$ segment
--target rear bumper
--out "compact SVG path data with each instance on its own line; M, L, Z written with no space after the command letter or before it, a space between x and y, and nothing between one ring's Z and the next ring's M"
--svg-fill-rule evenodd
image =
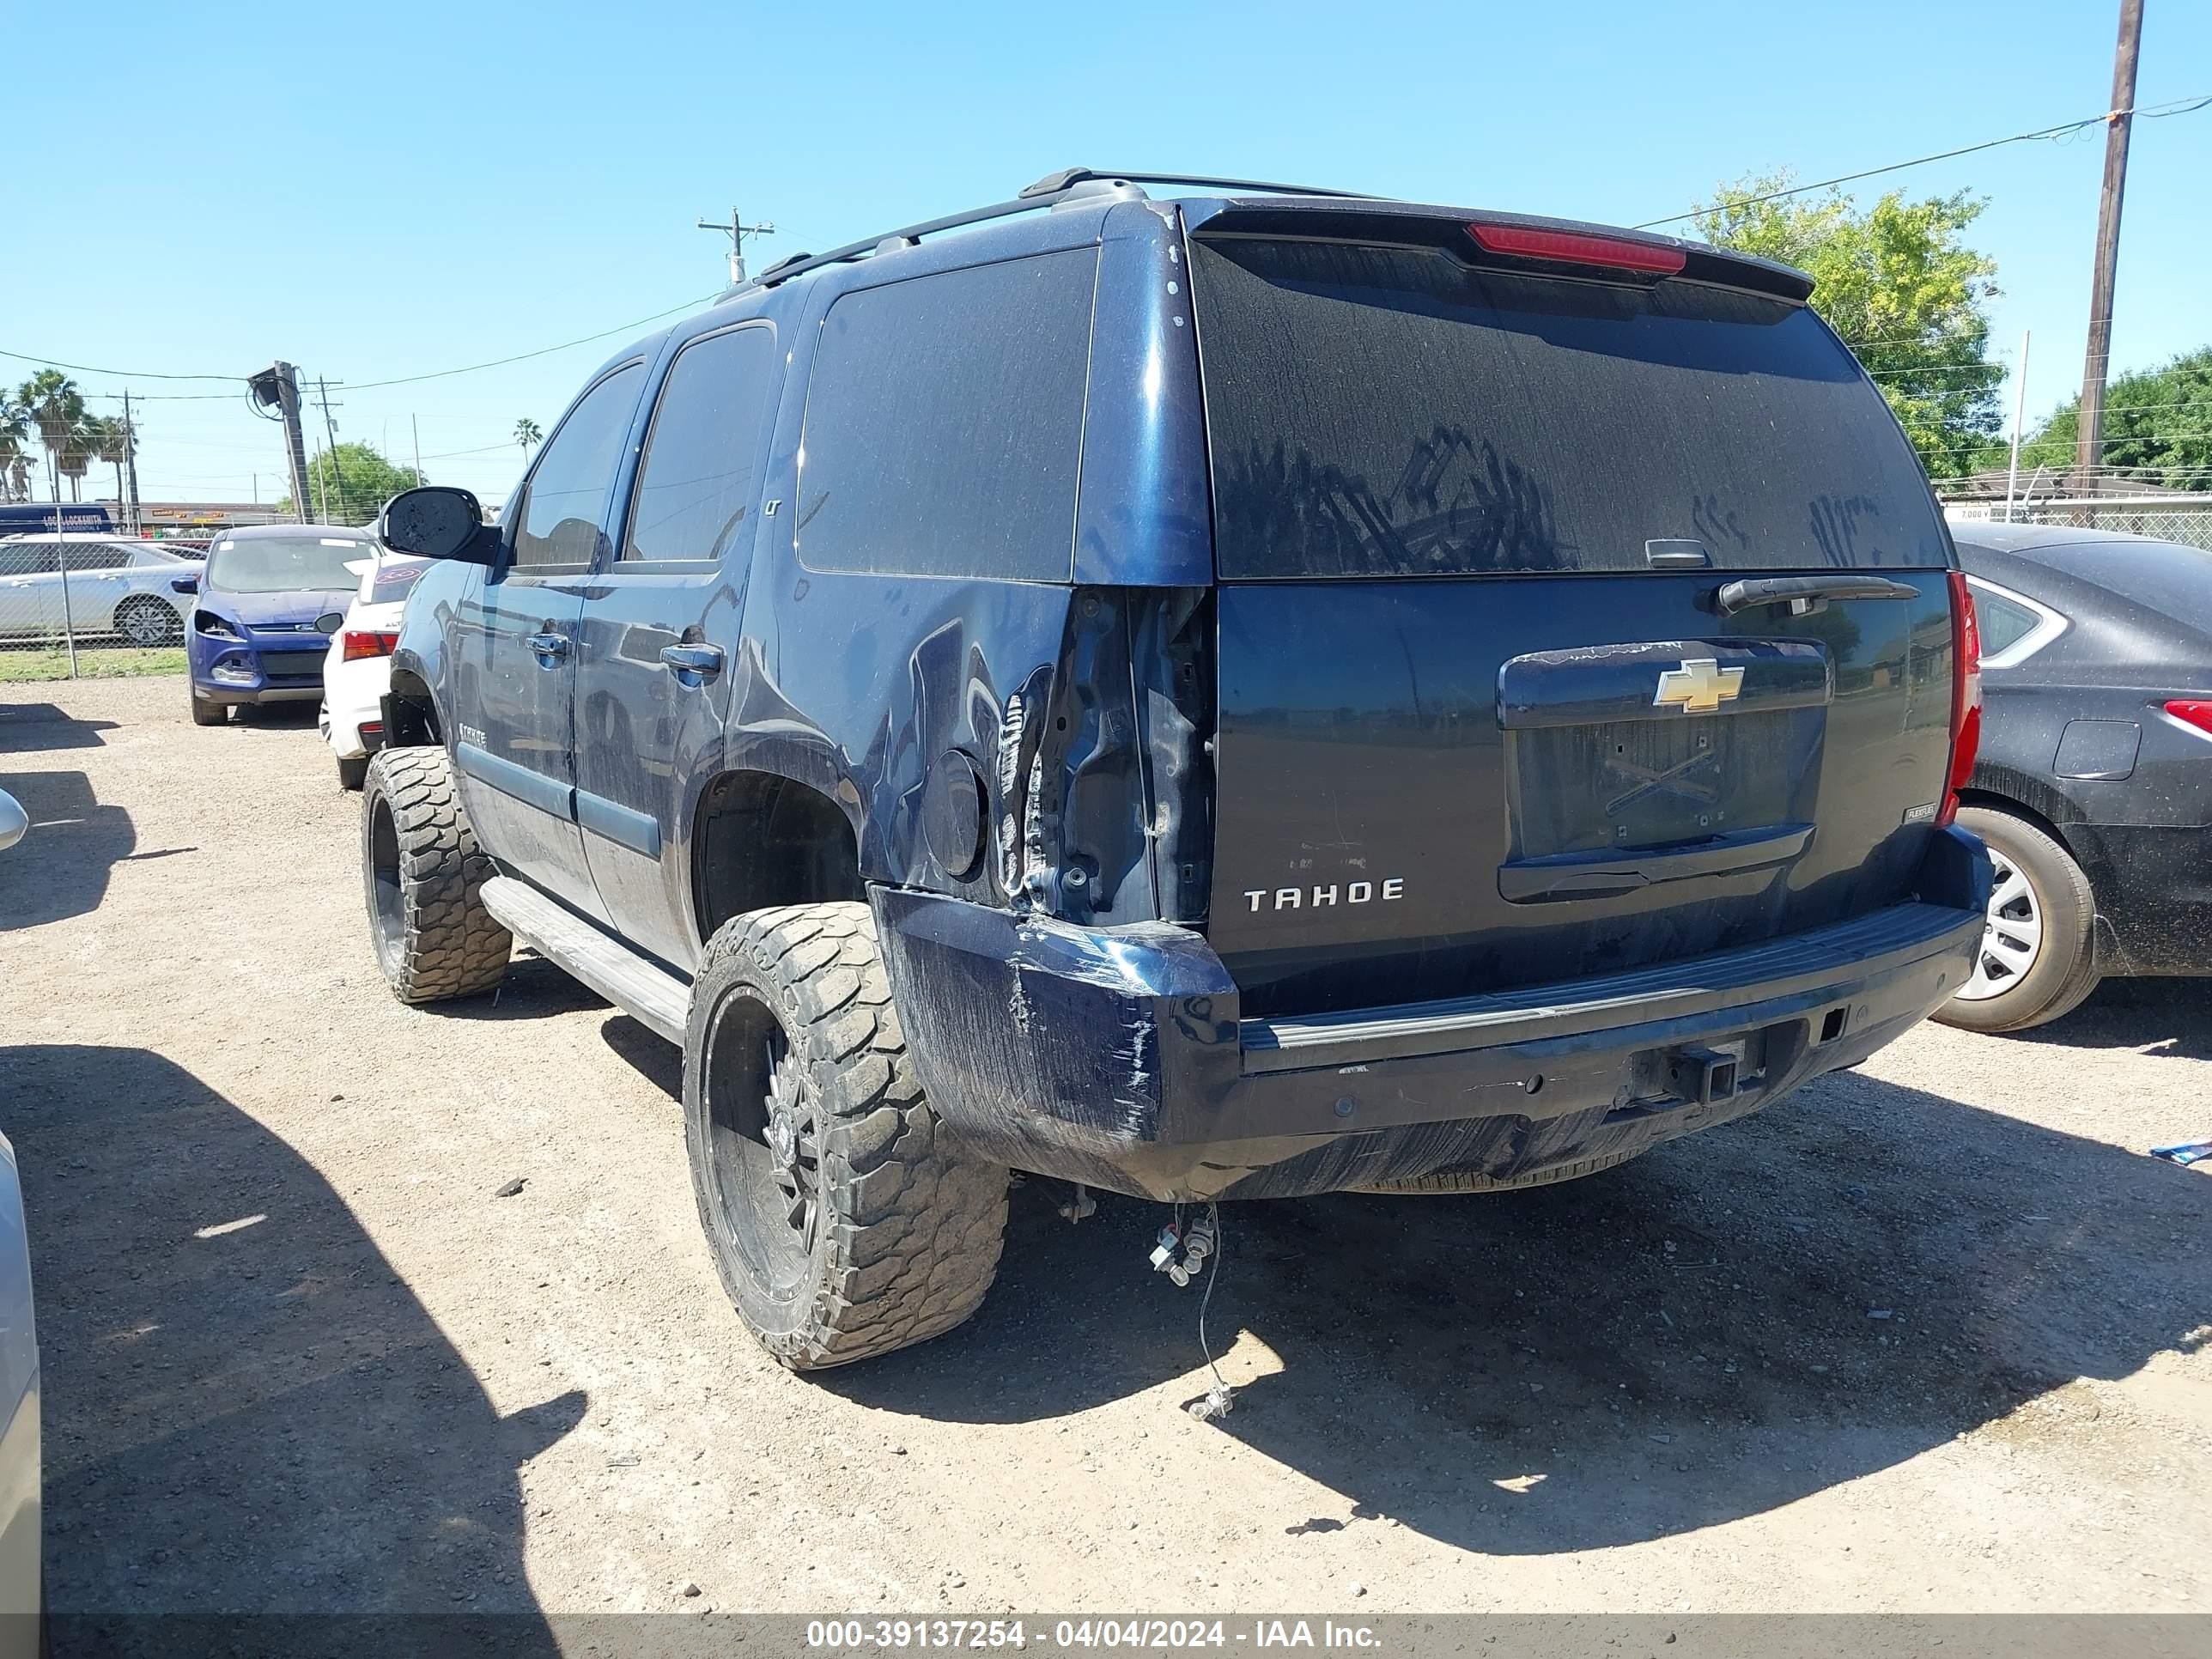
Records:
M1990 869L1978 842L1952 831L1936 838L1916 902L1769 945L1601 979L1509 994L1294 1021L1240 1019L1237 987L1200 935L1165 924L1089 931L925 894L878 888L872 900L908 1046L940 1117L981 1155L1043 1174L1164 1200L1290 1196L1471 1170L1501 1180L1647 1146L1747 1114L1814 1077L1862 1060L1948 1000L1966 975L1983 923ZM1723 1093L1712 1067L1732 1059L1735 1086Z
M385 742L381 698L390 690L389 657L326 665L325 672L323 735L340 758L358 758L374 753Z

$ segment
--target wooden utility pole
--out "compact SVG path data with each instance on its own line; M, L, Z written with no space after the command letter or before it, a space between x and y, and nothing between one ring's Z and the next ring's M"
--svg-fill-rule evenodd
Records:
M127 387L124 395L127 479L127 525L135 534L143 531L143 514L140 503L136 460L137 441L131 407L131 392Z
M750 226L744 223L740 211L733 204L729 222L725 224L700 219L696 228L725 233L731 237L732 247L729 256L730 279L732 284L742 284L746 279L743 246L746 238L773 234L775 228L772 222Z
M2108 370L2118 251L2142 27L2142 0L2121 0L2119 21L2100 202L2087 340L2078 416L2076 487L2081 495L2094 495L2101 465L2104 402Z
M277 410L285 429L287 459L296 522L311 522L307 467L301 417L297 371L291 364L281 361L248 379L253 399L262 408Z

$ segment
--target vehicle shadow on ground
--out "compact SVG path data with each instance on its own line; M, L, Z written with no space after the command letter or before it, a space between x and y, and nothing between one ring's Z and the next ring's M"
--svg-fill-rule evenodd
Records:
M0 786L18 800L31 823L23 840L0 857L0 933L43 925L92 911L106 894L112 865L133 855L137 833L126 810L99 803L88 775L76 771L0 772Z
M70 716L53 703L0 703L0 754L43 752L76 748L103 746L100 732L117 728L118 722L102 720L85 720Z
M2075 1047L2136 1049L2156 1056L2201 1060L2212 1059L2212 982L2202 978L2108 979L2075 1010L2048 1025L2011 1035L2008 1040Z
M517 952L495 992L435 1005L440 1018L471 1020L503 1021L547 1018L582 1010L611 1008L606 1000L550 962L524 948Z
M554 1652L521 1566L524 1520L517 1469L580 1420L587 1401L575 1390L503 1417L335 1191L282 1139L179 1066L140 1048L52 1046L0 1049L0 1089L30 1216L45 1397L47 1595L56 1614L110 1620L143 1613L501 1613L501 1651ZM66 1650L110 1651L114 1643L79 1624ZM160 1646L160 1626L108 1634Z
M1238 1400L1218 1430L1341 1494L1334 1512L1274 1517L1286 1532L1394 1521L1466 1549L1503 1554L1564 1553L1662 1538L1775 1509L1979 1431L2028 1435L2075 1379L2126 1377L2159 1352L2201 1346L2212 1316L2212 1183L2203 1175L1855 1073L1826 1079L1765 1115L1668 1146L1617 1170L1553 1189L1463 1198L1357 1196L1224 1207L1226 1240L1209 1322ZM1018 1191L1002 1277L978 1319L944 1340L821 1379L822 1385L878 1409L967 1421L1025 1421L1062 1415L1162 1385L1164 1412L1202 1392L1195 1291L1174 1291L1145 1261L1161 1209L1108 1198L1095 1218L1073 1228L1054 1211L1066 1188L1032 1180Z
M232 710L228 724L231 728L262 726L280 729L313 728L318 724L319 705L313 700L300 700L259 704L240 705Z

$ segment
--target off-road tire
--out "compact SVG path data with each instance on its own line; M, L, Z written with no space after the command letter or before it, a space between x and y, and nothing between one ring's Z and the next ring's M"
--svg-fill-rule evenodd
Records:
M213 726L228 724L228 708L226 705L204 699L188 685L188 702L192 723L197 726Z
M1353 1190L1370 1194L1447 1194L1476 1193L1502 1193L1541 1187L1582 1178L1614 1168L1648 1151L1646 1146L1630 1151L1609 1153L1504 1178L1492 1177L1476 1171L1440 1171L1419 1176L1364 1185Z
M337 773L340 788L355 793L362 790L365 785L370 757L366 756L348 757L338 757L336 761Z
M997 1273L1007 1211L1008 1170L964 1154L945 1132L911 1066L868 907L863 902L828 902L757 911L726 922L708 943L694 986L683 1074L687 1141L700 1218L724 1285L744 1322L771 1354L793 1370L827 1368L871 1358L945 1334L975 1313ZM714 1147L738 1145L736 1121L759 1104L735 1098L720 1045L738 1046L771 1015L797 1073L816 1133L817 1183L811 1235L784 1241L794 1281L779 1290L759 1261L763 1224L790 1224L750 1206Z
M381 750L370 760L363 787L362 819L364 886L377 960L394 995L405 1003L420 1004L483 994L499 985L512 954L512 937L491 916L480 898L481 885L496 872L477 842L459 799L450 758L441 747L416 746Z
M2101 978L2095 946L2095 897L2087 876L2064 847L2037 824L1998 808L1969 805L1959 810L1957 823L1990 843L2026 877L2042 914L2042 942L2035 962L2014 987L1981 1000L1951 1000L1931 1017L1941 1024L1990 1034L2016 1032L2049 1023L2070 1012L2094 991Z

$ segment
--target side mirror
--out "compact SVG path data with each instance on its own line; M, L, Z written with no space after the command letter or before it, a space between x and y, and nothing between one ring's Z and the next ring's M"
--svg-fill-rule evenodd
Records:
M194 574L172 578L169 585L173 592L184 595L195 595L200 591L200 579Z
M4 792L0 792L0 851L13 847L27 832L29 825L27 813L14 798Z
M469 491L449 486L422 486L404 491L387 502L378 527L380 544L394 552L417 556L491 565L495 560L499 544L496 532L488 532L478 500Z

